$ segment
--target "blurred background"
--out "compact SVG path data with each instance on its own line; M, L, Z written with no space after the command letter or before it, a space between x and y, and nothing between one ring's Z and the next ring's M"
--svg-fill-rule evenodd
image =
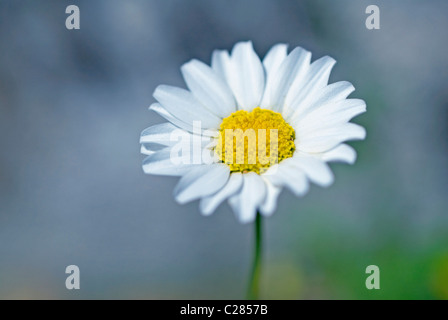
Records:
M448 299L448 165L448 66L446 37L448 4L445 0L420 1L290 0L127 0L65 1L0 0L0 299L244 299L252 256L253 225L240 225L226 203L212 217L201 217L197 202L180 207L171 197L177 178L143 175L138 135L145 127L165 121L147 108L154 100L151 95L158 84L184 85L179 69L181 64L195 57L209 63L213 49L230 49L237 40L253 40L256 51L263 56L274 43L284 42L313 51L313 59L329 54L337 60L330 82L349 80L358 90L350 96L366 100L368 112L354 120L367 128L367 140L350 144L359 152L355 166L332 164L337 181L328 190L313 186L306 197L298 199L286 191L280 197L277 213L265 221L265 263L261 297L268 299ZM81 269L81 291L65 289L65 268L73 263ZM370 3L380 6L381 30L366 30L365 10ZM367 290L365 268L373 263L381 269L381 290ZM67 30L65 7L78 4L81 14L81 30Z

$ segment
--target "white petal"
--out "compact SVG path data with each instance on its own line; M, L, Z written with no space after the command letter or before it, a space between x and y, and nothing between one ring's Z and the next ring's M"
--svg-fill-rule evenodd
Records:
M306 73L303 77L297 77L292 84L284 102L283 111L290 115L291 110L297 110L306 99L314 96L319 90L324 88L328 84L328 80L332 69L336 61L332 58L328 56L325 56L313 62L309 67Z
M140 138L140 143L153 143L162 144L167 146L172 144L171 141L172 133L177 130L180 132L185 132L186 134L190 134L171 123L164 123L155 125L149 127L142 131Z
M290 123L296 128L298 136L305 135L320 130L350 121L354 117L366 111L366 105L364 101L359 99L349 99L333 103L331 102L317 108L302 118L298 118L298 124Z
M165 148L170 145L170 141L169 137L174 130L182 130L179 128L168 122L166 123L159 124L149 127L142 131L140 139L141 147L141 153L146 155L150 155Z
M287 44L276 44L270 49L263 60L263 65L266 71L267 80L277 69L278 69L283 61L287 56L287 52L288 46Z
M197 60L192 60L182 66L181 71L188 87L199 102L216 115L222 118L226 117L236 110L236 107L232 92L224 80L220 77L207 65Z
M278 164L270 167L267 171L263 176L271 182L275 186L282 186L286 187L295 195L299 197L307 193L309 186L308 180L304 172L295 166L290 165L288 159L287 159Z
M187 124L187 123L177 118L170 113L158 103L155 103L151 105L149 109L157 113L164 118L174 125L182 129L192 133L194 132L196 135L196 131L191 124ZM200 128L202 129L200 133L203 136L213 137L217 137L219 133L216 129L210 129Z
M154 154L154 153L162 150L168 146L158 144L146 143L142 143L141 148L141 153L146 155L150 155Z
M196 165L187 163L183 163L179 156L177 159L172 157L171 152L171 148L166 148L160 151L155 152L146 157L143 162L143 169L146 174L163 175L170 175L177 176L182 175L189 171L192 168L199 165Z
M142 154L146 155L150 155L155 153L155 151L150 149L150 148L145 147L147 146L142 145L140 151Z
M264 179L264 180L266 184L266 196L265 200L259 209L261 214L265 216L269 216L273 214L276 209L277 205L277 199L279 195L281 192L281 187L277 187L272 184L268 179Z
M207 197L201 199L200 204L200 210L203 215L208 215L212 214L219 205L225 200L236 193L241 189L243 181L242 173L232 173L227 183L224 187L214 194Z
M201 148L209 147L216 143L216 139L207 135L192 134L185 130L179 128L170 123L165 123L161 124L158 124L145 129L142 133L140 139L140 143L142 143L142 153L149 155L166 147L172 147L179 144L183 144L191 150L197 145L196 143L200 144Z
M212 68L215 72L222 80L227 81L228 77L230 77L232 72L232 66L229 53L225 50L215 50L212 55L212 59L211 66Z
M355 89L351 83L346 81L341 81L339 82L333 83L320 90L314 95L309 95L306 99L302 100L299 106L295 109L290 108L284 114L285 119L289 122L296 122L302 118L311 111L321 106L331 102L337 102L346 99Z
M211 165L206 165L195 167L193 168L184 175L182 177L174 190L174 195L177 202L183 204L215 193L225 185L229 177L230 171L229 166L222 164L215 164Z
M188 131L192 132L193 130L192 124L188 124L185 122L177 118L169 112L163 107L158 103L154 103L148 108L151 110L157 113L171 123L178 127Z
M344 162L349 164L353 164L356 160L357 154L356 156L356 151L350 146L346 144L342 144L326 152L321 154L321 158L323 161L332 162Z
M238 109L242 109L250 111L259 105L263 94L265 83L264 68L259 58L254 50L251 41L247 42L239 42L233 48L231 57L232 71L226 74L227 83L231 88L238 104Z
M203 128L218 128L222 121L220 118L212 113L199 102L197 100L192 94L192 93L184 89L165 85L159 85L154 92L154 96L162 106L166 110L177 118L188 124L193 125L193 121L200 121Z
M307 135L298 137L296 146L298 150L310 153L318 153L327 151L335 147L344 141L353 140L360 140L365 139L366 133L365 128L353 123L346 123L312 133Z
M313 182L323 187L327 187L331 185L334 181L334 177L332 172L329 167L325 162L321 160L316 157L308 156L303 156L299 155L291 158L290 164L299 168L305 172L306 176Z
M288 92L292 84L297 78L301 78L305 75L308 68L311 57L311 53L299 47L297 47L292 51L277 69L278 70L272 72L272 76L269 77L266 86L265 91L261 105L264 108L272 109L277 112L282 112L285 99Z
M265 183L261 177L257 174L253 172L248 173L243 175L243 184L242 189L240 192L229 198L229 203L236 215L240 222L245 223L251 222L255 219L257 210L259 209L264 200L266 193L266 187Z

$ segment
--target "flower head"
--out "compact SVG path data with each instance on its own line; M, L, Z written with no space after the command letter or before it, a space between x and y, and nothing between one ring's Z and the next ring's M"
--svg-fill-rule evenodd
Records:
M251 42L238 42L231 52L217 50L213 53L211 67L194 59L181 67L188 90L162 85L155 90L154 96L158 102L149 107L169 122L145 129L141 134L142 152L148 155L143 164L144 173L181 176L180 180L174 191L175 198L180 204L200 199L200 210L205 216L210 214L226 199L241 222L250 222L254 220L257 211L266 216L275 212L278 195L284 186L297 196L303 196L308 190L310 182L326 187L332 184L334 177L327 163L335 161L353 164L357 153L344 141L365 139L365 128L348 121L367 110L363 100L346 98L355 90L351 83L344 81L328 84L329 75L336 61L327 55L311 63L311 53L299 47L288 53L286 44L278 44L271 48L262 62L253 49Z

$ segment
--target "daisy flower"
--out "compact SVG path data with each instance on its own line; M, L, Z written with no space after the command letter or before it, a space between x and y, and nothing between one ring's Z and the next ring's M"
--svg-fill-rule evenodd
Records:
M148 174L177 176L181 177L174 191L175 200L181 204L200 199L200 213L210 215L226 199L239 220L244 223L252 222L260 215L269 216L274 213L281 190L286 187L296 196L305 196L311 182L324 187L330 186L335 180L327 162L344 162L353 165L357 153L344 141L364 139L366 134L364 128L348 121L366 111L365 101L358 99L346 99L355 90L351 83L344 81L328 84L330 73L336 61L327 55L311 63L311 53L299 46L288 53L286 44L277 44L270 49L262 61L255 52L251 42L238 42L231 51L217 50L213 52L211 66L196 60L192 60L180 67L188 89L164 85L157 87L153 95L157 101L149 108L169 121L146 129L141 134L142 153L148 155L143 163L144 172ZM243 143L251 135L244 136L242 144L233 144L234 140L225 137L229 130L255 133L256 144ZM180 147L174 137L181 137L188 142ZM239 150L245 161L235 161ZM267 132L263 140L259 132ZM259 156L262 148L266 156Z

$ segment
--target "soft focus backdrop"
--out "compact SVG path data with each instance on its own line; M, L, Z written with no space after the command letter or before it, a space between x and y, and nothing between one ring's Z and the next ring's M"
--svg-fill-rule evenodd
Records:
M178 67L193 57L209 63L213 48L230 49L237 40L253 40L256 51L263 56L274 43L284 42L311 50L315 59L327 54L338 60L330 81L349 80L358 88L352 96L366 100L368 111L354 121L367 127L367 141L352 143L359 155L355 166L332 164L337 181L328 190L313 186L307 196L298 200L288 192L281 194L277 213L265 221L265 265L262 298L303 299L448 298L448 165L448 66L446 37L448 2L444 0L421 1L243 0L166 0L162 1L126 0L65 1L43 0L0 0L0 298L88 298L211 298L244 299L252 253L252 225L239 225L226 203L210 218L200 217L197 202L179 207L171 197L177 178L143 175L138 139L142 129L165 120L146 109L153 102L152 93L159 83L184 86ZM81 268L81 291L65 289L65 267L74 263ZM65 28L65 7L76 3L81 10L81 29L70 31ZM365 289L365 268L372 263L381 269L381 291ZM381 30L367 30L365 8L372 3L381 8Z

